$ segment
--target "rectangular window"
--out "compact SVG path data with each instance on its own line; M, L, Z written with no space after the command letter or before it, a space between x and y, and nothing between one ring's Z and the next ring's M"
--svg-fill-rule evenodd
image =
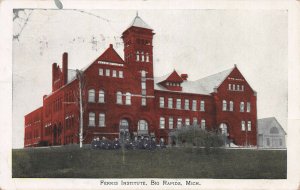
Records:
M205 119L202 119L201 122L201 129L205 129L206 127L206 123Z
M240 85L237 85L237 91L241 90L240 89Z
M182 124L182 118L178 118L177 121L177 128L181 128Z
M181 109L181 99L177 99L176 102L176 109Z
M233 84L232 87L233 87L232 90L235 91L235 84Z
M142 89L142 90L141 92L144 97L146 94L146 89Z
M189 100L187 99L185 99L185 110L189 110Z
M142 106L146 106L146 97L144 96L142 96L141 100L141 104Z
M190 120L191 119L187 118L185 120L185 125L188 126L190 125Z
M244 91L244 85L241 85L241 91Z
M244 131L245 131L245 121L241 121L241 130Z
M228 89L231 90L231 84L228 84Z
M164 108L164 97L160 97L160 108Z
M123 71L119 71L119 78L123 78Z
M173 117L169 117L169 129L173 129Z
M240 102L240 112L244 112L244 102Z
M101 67L99 70L99 75L102 76L103 76L103 69Z
M113 70L112 77L117 77L117 71L115 70Z
M99 127L105 127L105 114L104 113L100 113L99 116Z
M195 111L197 110L197 102L198 101L194 100L192 102L192 110Z
M205 111L205 104L204 100L201 100L200 105L200 111Z
M164 129L165 127L165 118L164 117L160 117L160 129Z
M146 82L144 81L141 82L141 87L142 89L146 89Z
M248 123L247 127L248 125L247 130L250 131L251 131L251 121L248 121Z
M110 69L106 69L106 76L110 76Z
M267 146L270 146L270 139L268 138L266 138L267 142Z
M198 123L198 121L196 117L194 117L193 120L193 125L197 125Z
M173 107L173 98L168 98L168 108L172 109Z
M95 126L95 113L91 112L89 114L89 126Z
M250 112L251 110L251 106L250 102L247 102L247 112Z

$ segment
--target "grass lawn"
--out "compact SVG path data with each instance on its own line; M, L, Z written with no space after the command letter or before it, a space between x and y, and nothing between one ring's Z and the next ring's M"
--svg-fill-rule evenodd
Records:
M12 170L14 178L92 178L204 178L227 179L286 179L287 161L286 150L258 150L224 149L211 149L208 153L205 149L189 148L169 148L162 150L149 151L145 150L125 150L124 155L122 150L93 150L86 148L82 149L72 146L48 148L17 149L12 151Z

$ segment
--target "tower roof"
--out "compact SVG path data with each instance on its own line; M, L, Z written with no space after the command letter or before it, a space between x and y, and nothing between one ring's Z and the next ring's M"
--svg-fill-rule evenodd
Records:
M149 25L138 16L138 12L136 16L131 23L128 28L133 27L131 26L142 28L153 30Z

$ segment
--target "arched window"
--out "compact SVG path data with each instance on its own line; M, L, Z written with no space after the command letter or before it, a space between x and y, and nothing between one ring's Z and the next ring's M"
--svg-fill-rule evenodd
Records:
M274 127L273 126L270 130L270 134L279 134L279 132L278 128Z
M104 103L105 101L105 92L102 90L100 90L99 93L99 103Z
M146 62L149 62L149 53L146 53Z
M241 102L240 105L240 112L244 112L244 102Z
M131 105L131 93L127 92L126 94L126 98L125 103L127 105Z
M91 127L95 126L95 113L94 112L90 112L89 115L89 126L93 126Z
M222 110L225 111L227 110L227 104L226 100L223 100L223 105L222 103L223 107L222 105Z
M187 118L185 120L185 125L188 126L190 125L190 120L191 119Z
M251 110L251 106L250 102L247 102L247 112L250 112Z
M118 91L116 94L116 100L117 104L123 104L122 97L122 92Z
M88 92L88 102L95 102L95 90L94 89L90 89Z
M142 70L141 73L141 77L144 78L146 77L146 71Z
M164 129L165 127L165 118L164 117L160 117L160 129Z
M141 61L144 62L144 52L141 52Z
M204 129L206 128L206 123L205 119L202 119L201 122L201 128Z
M139 51L137 51L136 54L136 61L139 61Z
M234 104L233 101L230 101L230 111L233 111Z
M129 127L129 124L127 120L126 119L122 119L121 121L120 119L120 126L127 128Z
M248 121L247 126L247 130L250 131L251 131L251 121Z
M245 131L245 121L241 121L241 130L244 131Z
M147 121L143 120L139 120L138 125L138 129L141 130L148 130L148 125Z

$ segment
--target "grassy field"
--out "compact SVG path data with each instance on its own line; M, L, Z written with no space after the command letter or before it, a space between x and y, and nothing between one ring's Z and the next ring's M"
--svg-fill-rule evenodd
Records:
M83 149L76 147L59 147L55 148L29 149L20 149L12 151L12 170L14 178L79 178L204 178L227 179L282 179L286 178L286 151L280 150L258 150L224 149L211 149L208 153L205 149L191 148L170 148L162 150L149 151L145 150L126 150L124 153L120 150L92 150L87 148Z

